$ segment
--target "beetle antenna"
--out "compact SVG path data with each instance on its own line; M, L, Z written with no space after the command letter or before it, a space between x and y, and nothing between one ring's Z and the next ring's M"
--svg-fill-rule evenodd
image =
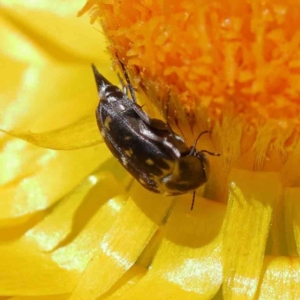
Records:
M119 58L116 52L116 56L122 69L123 73L127 83L127 85L129 89L132 99L134 103L138 103L137 102L135 94L134 89L131 83L127 72L124 65L120 59Z
M192 148L189 155L192 155L195 151L197 143L201 136L206 133L211 133L211 131L207 130L202 132L201 132L195 140ZM206 152L206 150L202 150L201 153L202 151Z

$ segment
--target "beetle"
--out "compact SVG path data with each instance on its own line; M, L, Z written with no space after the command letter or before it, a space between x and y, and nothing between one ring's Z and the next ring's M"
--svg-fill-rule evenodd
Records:
M99 99L99 104L96 110L96 117L99 128L104 141L112 153L129 173L145 188L153 192L170 196L182 194L192 191L194 192L191 210L193 209L195 194L195 190L202 185L207 182L210 171L210 166L205 153L217 156L221 154L205 150L197 151L196 144L201 135L210 131L203 131L195 141L193 146L187 146L184 140L170 128L168 124L158 119L150 117L137 103L134 91L123 63L119 61L127 83L123 91L119 88L111 83L100 73L93 64L92 67L97 87ZM131 95L131 100L128 95L127 90L128 88Z

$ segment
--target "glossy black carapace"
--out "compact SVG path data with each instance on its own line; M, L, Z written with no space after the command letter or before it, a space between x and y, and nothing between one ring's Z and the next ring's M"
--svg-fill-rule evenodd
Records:
M94 65L93 70L99 95L99 104L96 111L96 116L99 128L103 138L106 144L112 153L129 173L144 187L152 192L161 193L165 195L179 195L190 191L194 191L208 180L209 172L209 163L206 157L205 152L214 155L220 155L205 150L199 151L196 150L196 141L193 147L188 147L182 138L174 132L167 124L160 120L149 117L136 102L134 91L129 81L128 76L123 65L121 64L131 94L132 100L127 96L126 87L123 91L111 83L97 71Z

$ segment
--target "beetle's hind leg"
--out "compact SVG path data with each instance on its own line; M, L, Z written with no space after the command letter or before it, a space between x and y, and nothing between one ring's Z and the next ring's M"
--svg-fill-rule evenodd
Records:
M127 97L128 95L129 84L125 84L125 83L119 72L118 71L117 75L121 85L123 93L124 93ZM132 91L137 92L137 89L133 87L131 88L134 90Z

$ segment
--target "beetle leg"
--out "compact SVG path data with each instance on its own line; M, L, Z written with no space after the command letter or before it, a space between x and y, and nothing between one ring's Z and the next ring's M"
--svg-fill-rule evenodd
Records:
M126 96L127 94L127 87L124 82L119 72L117 72L117 75L123 90L123 92Z
M166 103L165 110L165 116L164 116L166 120L166 123L168 130L173 132L173 131L170 126L169 123L169 111L170 95L170 91L169 89L168 95L168 99Z
M130 92L132 99L133 102L136 103L137 103L137 102L135 94L135 90L131 84L129 77L124 65L119 58L117 54L116 55L116 56L119 62L123 72L125 78L127 83L127 86Z
M193 191L193 195L191 207L191 210L193 210L195 201L196 191Z
M207 150L202 150L197 153L206 153L213 156L220 156L221 154L220 153L212 152L211 152Z
M207 133L211 133L212 132L207 130L205 131L204 131L198 135L198 136L195 140L193 145L191 149L190 155L193 155L196 151L196 146L198 141L203 134Z
M130 89L129 85L122 85L124 96L125 94L127 98L128 96L128 89ZM132 87L132 88L136 93L137 89ZM135 103L134 100L133 102Z
M158 119L153 119L148 116L137 103L137 102L135 94L136 89L134 88L133 87L131 83L127 72L124 65L118 57L116 53L117 59L118 59L124 75L128 85L124 85L124 84L120 78L119 76L119 78L123 87L123 92L127 97L127 88L129 89L132 99L135 105L133 107L134 110L138 115L146 124L155 129L164 130L170 130L170 129L169 125Z

